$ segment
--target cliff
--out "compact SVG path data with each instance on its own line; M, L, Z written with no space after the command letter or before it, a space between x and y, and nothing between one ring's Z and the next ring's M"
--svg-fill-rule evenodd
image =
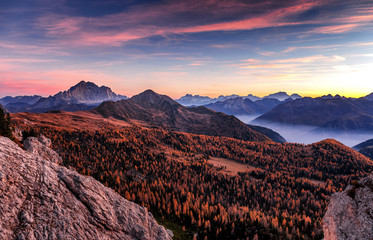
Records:
M353 186L348 186L345 191L332 195L327 211L324 217L323 226L325 240L373 240L373 174L353 184Z
M172 239L164 227L160 226L146 209L132 202L126 200L112 190L102 185L91 177L83 176L57 164L61 159L55 152L48 147L50 143L47 138L30 138L24 143L26 151L7 138L0 136L0 239L140 239L145 240Z

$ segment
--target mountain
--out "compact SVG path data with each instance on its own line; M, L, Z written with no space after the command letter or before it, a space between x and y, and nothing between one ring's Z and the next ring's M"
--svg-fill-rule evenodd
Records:
M234 98L205 105L206 107L215 111L223 112L223 113L231 115L254 115L263 114L283 102L273 98L266 98L261 100L253 101L249 99L245 99L241 97L236 97L238 98Z
M373 131L373 104L369 101L363 98L357 99L349 99L340 97L326 98L322 97L318 98L307 98L309 97L287 102L277 106L270 111L257 118L254 122L262 121L266 121L298 125L304 125L317 126L321 130L336 130L359 131Z
M147 209L125 199L118 194L103 185L91 177L81 175L57 164L61 159L54 151L49 148L50 141L45 138L28 138L24 143L26 151L6 137L0 137L0 185L1 199L0 212L1 216L0 229L0 239L132 239L172 239L170 235L165 228L159 225Z
M222 95L216 98L211 98L207 96L204 96L187 94L186 95L180 98L175 100L177 102L182 105L187 106L200 106L228 100L240 97L240 96L235 94L226 96ZM251 94L246 95L248 96L243 96L240 98L247 99L248 99L252 101L256 101L262 99L259 97L255 96Z
M368 100L369 101L373 101L373 93L370 94L364 97L364 99Z
M79 104L94 105L98 105L105 101L118 101L124 98L128 98L126 96L118 95L109 88L105 86L98 87L95 83L82 81L76 85L72 87L68 90L63 92L60 92L53 96L57 101L64 101Z
M176 101L180 104L186 106L198 106L208 104L212 102L213 100L212 98L205 96L196 95L186 94L186 95L180 98L175 100Z
M263 97L264 99L268 98L272 98L276 99L280 101L284 101L289 99L293 100L302 98L299 94L295 94L289 95L285 92L278 92L276 93L270 94L267 96Z
M371 139L366 141L365 141L353 147L353 149L357 150L360 153L372 159L373 159L373 139Z
M331 198L325 215L323 220L324 240L334 240L367 239L372 239L373 227L373 215L372 217L373 209L373 175L367 176L369 177L364 178L358 182L354 182L352 186L348 186L343 192L333 194Z
M368 140L356 145L357 146L351 147L354 149L358 151L366 147L373 146L373 139L370 139Z
M70 88L69 90L61 92L47 98L41 98L32 104L26 103L17 103L16 106L12 106L12 112L20 112L24 111L35 112L44 112L52 110L79 111L77 110L89 110L93 108L101 103L105 101L118 101L127 98L126 96L119 95L115 93L109 88L105 86L98 87L95 83L82 81L76 85Z
M231 99L241 98L250 100L254 102L265 99L276 99L280 101L284 101L288 99L292 99L293 100L297 99L302 98L301 96L297 94L292 94L290 97L287 93L283 92L279 92L277 93L271 94L263 98L250 94L246 96L240 96L235 94L226 96L222 95L216 98L212 98L205 96L187 94L181 98L174 100L181 104L185 106L199 106L211 104L219 102L223 102L228 100Z
M268 94L270 95L263 97L266 98L272 98L276 99L280 101L283 101L291 97L285 92L277 92L279 93Z
M363 148L359 150L359 154L360 153L371 159L373 159L373 145L369 146Z
M263 99L259 97L251 94L247 94L249 95L243 97L244 99L248 99L252 101L257 101Z
M300 99L303 97L298 94L292 94L291 96L290 94L290 98L294 100L299 99Z
M223 136L252 141L269 141L267 137L251 129L233 116L228 116L222 113L216 112L203 107L184 107L172 99L167 96L158 94L150 90L148 90L127 100L123 100L116 102L109 101L103 103L92 111L98 113L105 117L111 117L131 122L141 122L149 126L160 127L171 130L184 132L217 136Z
M38 95L33 95L35 96L18 96L14 97L8 96L5 97L0 99L0 104L6 105L11 104L18 103L22 103L26 104L31 105L35 103L42 98L42 97Z
M239 97L238 95L227 95L229 96L220 95L219 97L215 98L211 98L207 96L204 96L187 94L186 95L180 98L175 100L177 102L182 105L187 106L200 106L216 102L220 101L224 101L229 99ZM247 97L254 98L255 98L255 96L250 95Z
M273 141L279 143L285 143L286 141L286 139L282 137L279 133L276 132L271 129L265 127L248 124L246 124L247 126L253 130L258 132L266 136Z
M18 111L26 108L40 100L42 97L38 95L33 95L35 96L18 96L14 97L8 96L0 99L0 104L2 104L11 112L18 112Z

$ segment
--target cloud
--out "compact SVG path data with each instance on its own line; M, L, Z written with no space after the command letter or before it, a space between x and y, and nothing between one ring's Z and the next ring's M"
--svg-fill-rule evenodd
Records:
M219 31L251 30L260 28L286 26L304 24L304 22L289 21L288 18L311 9L318 5L322 5L322 1L298 1L289 6L280 6L277 8L268 8L272 4L262 5L267 7L258 8L256 3L246 3L239 1L226 2L212 1L207 3L204 1L192 1L190 2L176 1L168 4L142 8L135 8L130 11L93 18L94 17L75 17L56 14L49 14L38 19L35 24L35 28L42 30L47 36L65 41L67 40L69 44L80 45L100 45L119 46L124 43L129 41L157 35L180 34ZM205 9L204 15L210 17L202 17L199 13ZM189 14L192 16L182 18L178 16ZM223 15L227 18L221 19ZM193 17L193 15L198 15L198 17ZM240 19L236 19L238 15Z
M326 34L338 34L346 32L349 32L354 29L362 25L356 24L345 24L341 25L327 26L321 27L315 28L315 29L311 31L311 33Z

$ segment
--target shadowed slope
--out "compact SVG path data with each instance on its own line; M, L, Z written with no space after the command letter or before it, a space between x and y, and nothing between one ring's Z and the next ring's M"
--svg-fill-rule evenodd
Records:
M149 126L166 128L165 129L206 135L231 137L244 140L255 141L268 141L269 138L251 129L236 118L232 116L228 116L222 113L215 112L204 107L194 107L188 108L179 104L167 96L158 94L150 90L148 90L127 100L123 100L116 102L104 102L92 111L98 113L105 117L112 117L127 121L140 121Z

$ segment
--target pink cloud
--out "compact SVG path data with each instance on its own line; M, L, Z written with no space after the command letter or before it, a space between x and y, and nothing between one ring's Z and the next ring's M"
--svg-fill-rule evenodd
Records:
M298 58L277 59L268 61L264 60L260 60L254 59L243 60L244 63L236 65L241 68L252 69L262 69L260 68L269 69L295 69L298 67L303 67L308 65L312 63L318 62L320 67L323 65L331 64L331 63L344 61L346 58L339 56L335 55L331 56L317 55L313 55L315 56L310 56Z
M211 31L251 30L260 28L304 24L304 22L288 22L286 18L306 11L318 5L324 4L326 2L305 0L297 2L292 6L266 12L258 16L250 17L240 20L208 24L200 24L192 23L186 25L195 25L190 27L180 27L181 24L174 22L166 26L156 23L159 19L163 19L169 22L168 17L172 18L178 14L190 9L201 11L201 9L206 9L208 14L217 15L224 13L224 11L237 11L243 7L256 7L234 1L231 3L223 1L211 1L207 3L205 1L177 2L168 5L142 9L143 8L134 9L130 12L121 13L97 18L68 17L57 15L52 15L44 17L37 22L37 27L45 30L47 34L57 38L61 37L62 45L68 38L68 44L72 44L80 46L89 45L101 45L118 46L128 41L147 37L155 35L166 35L170 33L178 34ZM117 30L105 30L113 28Z
M65 90L82 80L92 81L98 84L106 84L107 85L111 82L118 81L118 78L93 70L60 70L38 71L27 71L19 69L12 69L7 71L0 68L0 81L1 95L18 95L22 94L29 95L37 94L45 96L57 94L57 92Z
M311 31L312 33L329 34L337 34L341 33L348 32L360 26L359 24L342 24L344 25L327 26L323 27L319 27Z

